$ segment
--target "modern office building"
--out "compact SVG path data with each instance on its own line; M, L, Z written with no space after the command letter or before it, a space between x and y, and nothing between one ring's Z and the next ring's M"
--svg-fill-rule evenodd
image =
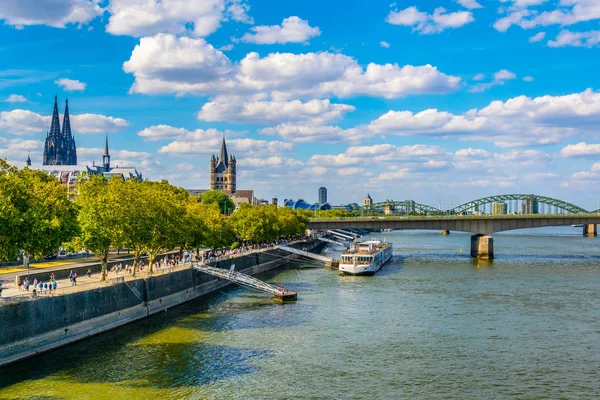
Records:
M327 191L326 187L320 187L318 190L318 202L319 204L323 204L327 203Z
M522 202L521 207L521 213L524 214L539 214L539 203L537 199L532 196L527 198Z

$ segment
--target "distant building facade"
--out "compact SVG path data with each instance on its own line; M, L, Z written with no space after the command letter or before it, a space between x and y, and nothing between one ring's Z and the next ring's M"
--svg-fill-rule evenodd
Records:
M507 204L503 202L496 202L494 203L493 204L493 215L503 215L507 214Z
M319 204L323 204L327 203L327 188L325 187L320 187L318 190L318 202Z
M539 203L538 201L534 196L526 198L522 203L521 206L521 213L524 214L539 214Z
M364 206L369 206L373 204L373 200L369 194L367 194L366 198L364 200Z
M43 156L43 165L77 165L76 144L71 129L68 105L68 98L66 102L63 120L62 130L61 130L58 111L57 96L55 96L54 105L50 129L45 140Z

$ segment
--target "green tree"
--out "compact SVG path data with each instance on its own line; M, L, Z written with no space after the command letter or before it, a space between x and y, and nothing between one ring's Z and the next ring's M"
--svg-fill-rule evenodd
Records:
M79 209L78 219L81 231L79 236L74 241L74 246L88 249L95 253L101 258L102 268L101 280L105 280L109 251L111 247L120 247L124 242L124 235L123 224L128 210L126 198L122 197L122 179L115 177L109 180L101 175L81 175L77 186L78 194L75 201Z
M69 240L78 232L77 213L75 205L70 201L65 187L61 186L57 179L43 172L26 169L18 169L10 166L4 160L0 160L0 260L4 261L13 258L21 249L26 254L32 256L41 256L57 251L60 245Z
M201 203L194 206L193 210L202 220L204 224L204 233L200 242L200 246L202 246L213 249L229 246L236 240L234 231L228 219L221 214L217 204L207 204Z
M150 234L144 237L145 241L143 245L144 250L148 253L148 260L150 267L150 272L152 272L154 262L157 256L162 252L167 251L181 245L185 240L185 233L186 211L185 205L187 198L180 189L169 184L165 181L161 182L155 182L145 181L141 184L144 188L142 193L145 198L145 207L144 216L146 225Z
M233 201L223 192L218 190L209 190L200 195L200 201L205 204L218 204L221 214L228 215L232 213L235 208Z

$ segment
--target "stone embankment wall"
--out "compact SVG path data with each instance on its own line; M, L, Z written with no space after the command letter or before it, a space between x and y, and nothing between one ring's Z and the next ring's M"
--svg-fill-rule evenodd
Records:
M152 277L117 283L108 286L70 294L8 303L0 305L0 367L37 354L56 348L146 317L229 285L229 281L224 281L191 269L186 269ZM254 275L273 270L287 264L297 256L279 250L268 250L210 264L227 269L234 263L237 270L250 275ZM294 247L315 249L324 245L318 241L296 243Z

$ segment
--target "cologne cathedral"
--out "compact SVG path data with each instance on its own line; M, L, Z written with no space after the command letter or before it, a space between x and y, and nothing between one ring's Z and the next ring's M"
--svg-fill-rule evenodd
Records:
M71 131L68 106L68 99L66 102L63 120L62 131L60 125L57 101L57 97L55 96L54 106L50 130L47 134L44 147L43 160L43 165L77 165L77 158L75 141Z

